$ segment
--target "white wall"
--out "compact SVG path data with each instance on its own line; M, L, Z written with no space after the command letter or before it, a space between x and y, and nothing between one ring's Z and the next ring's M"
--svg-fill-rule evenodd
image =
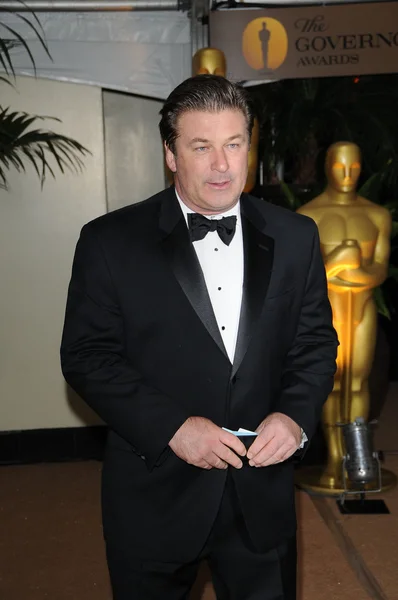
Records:
M103 96L105 137L106 171L108 210L113 210L131 204L139 202L155 194L165 187L164 154L158 124L160 119L159 112L163 104L159 101L104 90Z
M55 116L62 119L62 123L48 121L41 125L72 137L90 149L93 154L85 159L85 169L81 175L56 173L56 181L49 178L41 192L40 183L32 168L28 165L26 174L10 173L10 192L0 191L0 431L75 426L98 423L97 418L79 400L68 393L59 366L59 347L63 321L67 288L75 245L82 225L106 211L102 98L100 88L19 77L17 83L18 92L1 83L1 105L34 114Z

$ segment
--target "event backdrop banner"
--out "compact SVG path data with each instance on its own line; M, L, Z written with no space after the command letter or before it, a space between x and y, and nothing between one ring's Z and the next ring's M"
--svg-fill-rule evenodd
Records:
M227 59L228 78L234 81L263 80L290 78L354 75L398 72L398 2L369 3L270 9L231 9L210 12L210 45L223 51Z

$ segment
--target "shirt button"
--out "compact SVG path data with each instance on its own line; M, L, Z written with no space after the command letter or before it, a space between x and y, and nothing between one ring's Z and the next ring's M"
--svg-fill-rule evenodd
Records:
M218 251L218 248L213 249L216 251Z
M220 329L225 330L225 326L221 326L223 327Z
M220 287L218 287L218 289L220 292L222 288Z

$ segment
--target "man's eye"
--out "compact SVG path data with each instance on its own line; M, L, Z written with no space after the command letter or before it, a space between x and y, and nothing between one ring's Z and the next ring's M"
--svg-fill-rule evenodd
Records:
M239 146L239 144L237 143L233 143L229 144L229 147L233 149L238 148Z
M200 147L195 148L195 151L200 152L204 152L207 148L208 147L202 146Z

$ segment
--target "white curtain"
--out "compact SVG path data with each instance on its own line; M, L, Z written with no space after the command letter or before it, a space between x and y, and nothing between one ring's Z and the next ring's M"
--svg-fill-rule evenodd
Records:
M63 81L96 85L101 87L164 100L175 86L191 75L190 21L186 13L174 11L142 12L133 12L38 13L53 61L49 59L31 29L14 14L3 13L0 20L16 30L28 43L34 57L38 76ZM28 56L22 48L12 49L13 62L18 75L34 75L33 69ZM11 38L5 29L0 29L0 37ZM34 22L31 15L26 11L23 16Z

